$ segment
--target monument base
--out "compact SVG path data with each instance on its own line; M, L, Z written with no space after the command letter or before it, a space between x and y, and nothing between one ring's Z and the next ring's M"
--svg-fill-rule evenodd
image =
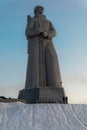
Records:
M47 87L40 87L38 88L32 88L20 90L19 94L18 99L23 99L27 102L25 103L67 103L65 101L65 97L64 90L61 86L60 88L58 87L59 88Z

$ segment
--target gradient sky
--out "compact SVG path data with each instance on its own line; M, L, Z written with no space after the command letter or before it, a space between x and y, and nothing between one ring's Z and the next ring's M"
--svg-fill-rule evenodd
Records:
M53 39L56 50L58 55L61 73L61 75L66 94L67 95L69 99L69 103L87 103L87 68L86 70L87 64L87 0L45 0L47 1L41 0L1 0L0 3L0 94L1 96L12 97L17 98L19 90L23 88L24 88L25 84L26 73L27 61L28 56L27 53L27 41L25 35L25 29L27 21L27 16L29 13L32 17L33 15L33 9L36 5L40 5L44 6L45 10L44 13L48 19L52 22L57 32L57 36Z

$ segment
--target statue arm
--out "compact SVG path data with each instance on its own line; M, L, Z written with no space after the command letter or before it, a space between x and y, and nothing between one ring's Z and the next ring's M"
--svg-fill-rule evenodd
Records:
M39 35L40 35L40 34L42 31L42 29L38 27L36 28L32 27L34 26L34 19L30 17L32 16L28 15L27 18L27 26L25 32L26 37L27 35L27 39L29 37L33 37Z
M29 29L27 33L27 36L30 37L38 36L40 34L39 29Z
M28 15L27 18L27 25L25 30L25 34L27 37L28 39L28 35L29 25L32 19L30 15Z
M49 23L50 29L48 33L48 38L51 38L56 36L56 31L52 23L50 21Z

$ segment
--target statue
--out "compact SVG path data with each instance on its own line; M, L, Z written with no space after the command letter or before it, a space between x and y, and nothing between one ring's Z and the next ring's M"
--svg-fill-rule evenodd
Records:
M29 54L27 70L26 83L25 88L34 87L39 87L37 86L44 87L48 86L51 87L61 87L61 78L60 73L59 66L57 58L57 55L55 49L53 45L52 38L56 36L56 32L52 24L49 20L46 19L45 15L43 15L43 10L45 9L41 6L36 6L34 9L34 13L35 15L32 19L29 15L28 17L28 21L26 29L26 36L28 40L28 54Z
M35 16L33 17L32 17L29 15L28 14L27 21L27 25L25 33L26 36L28 41L28 58L27 71L26 78L25 89L19 92L19 98L23 98L28 99L29 102L36 101L47 102L63 102L63 97L65 97L64 91L62 87L62 83L61 78L59 66L57 55L53 44L52 38L56 36L56 31L53 25L43 14L44 8L41 6L37 6L34 8L34 12ZM53 93L54 91L54 95Z

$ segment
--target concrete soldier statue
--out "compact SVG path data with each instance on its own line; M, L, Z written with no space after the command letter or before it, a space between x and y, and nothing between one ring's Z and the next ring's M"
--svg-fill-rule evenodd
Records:
M27 102L63 102L63 98L65 97L64 90L62 86L62 84L60 72L58 60L57 56L53 43L52 38L56 36L56 32L54 27L50 21L43 15L44 8L41 6L37 6L34 9L34 13L35 15L36 16L32 17L29 15L28 14L27 21L27 25L25 33L28 41L28 61L26 78L25 89L21 90L19 94L19 98L26 99Z

